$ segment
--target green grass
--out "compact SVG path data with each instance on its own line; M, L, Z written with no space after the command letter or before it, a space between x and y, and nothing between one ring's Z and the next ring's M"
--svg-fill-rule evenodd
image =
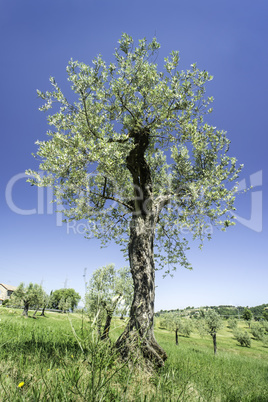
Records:
M268 348L263 346L263 342L252 339L252 348L240 347L226 324L217 336L218 354L214 357L211 337L202 338L194 331L190 338L179 336L179 345L175 346L175 334L159 327L156 319L155 333L157 340L167 352L168 359L165 365L160 371L152 373L136 365L121 362L111 343L100 342L86 317L82 320L81 314L66 315L55 313L46 313L46 317L28 318L21 317L21 311L0 307L0 401L149 401L263 401L268 402ZM111 335L112 341L119 336L125 324L120 319L114 319ZM247 326L242 320L238 326L244 330L248 330ZM21 383L25 384L18 388Z

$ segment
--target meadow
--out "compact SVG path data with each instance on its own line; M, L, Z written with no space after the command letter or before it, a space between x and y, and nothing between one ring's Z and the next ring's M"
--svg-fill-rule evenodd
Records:
M20 310L0 307L0 401L136 401L245 401L268 402L268 348L260 341L253 339L251 348L241 347L234 338L226 320L224 328L217 334L218 346L218 354L214 357L212 340L209 335L201 338L196 330L188 337L179 336L179 345L175 346L175 334L159 326L159 322L156 318L155 333L157 340L168 354L168 359L164 367L154 372L139 364L138 357L126 362L121 361L113 345L125 325L122 320L114 318L111 332L111 342L101 342L85 314L64 314L47 312L46 317L22 318ZM238 326L244 330L248 330L248 325L242 319Z

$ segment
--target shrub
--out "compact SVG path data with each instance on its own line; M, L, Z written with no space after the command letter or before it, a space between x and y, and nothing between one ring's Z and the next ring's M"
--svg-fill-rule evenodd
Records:
M245 332L239 331L235 331L234 334L235 339L239 342L241 346L250 347L251 347L251 339L249 334L246 330Z
M261 323L257 322L251 326L251 332L253 336L256 340L262 340L264 337L265 333L265 329L263 325Z
M228 324L229 328L233 329L232 330L236 329L238 324L238 320L234 318L230 318L228 321Z

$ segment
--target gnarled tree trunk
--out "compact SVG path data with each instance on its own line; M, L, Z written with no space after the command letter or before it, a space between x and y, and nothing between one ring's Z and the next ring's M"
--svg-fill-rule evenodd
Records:
M153 186L150 168L146 160L146 151L149 145L149 138L150 132L148 128L137 128L128 134L133 140L133 147L126 159L127 167L132 176L133 186L133 206L132 219L130 224L129 253L129 262L134 285L134 296L130 312L130 319L126 328L123 333L117 341L117 346L120 350L122 356L125 357L139 345L142 353L146 360L151 361L158 366L162 366L167 357L166 353L157 343L154 336L154 316L155 282L154 245L155 228L159 212L153 202Z
M154 311L155 289L155 272L153 246L154 238L154 230L155 224L153 214L145 218L141 217L133 217L130 230L129 255L130 267L134 284L134 296L130 312L130 319L126 328L123 333L117 341L117 346L120 350L122 356L127 357L130 352L134 352L135 348L139 347L144 357L158 366L162 366L167 357L166 353L158 344L154 336Z

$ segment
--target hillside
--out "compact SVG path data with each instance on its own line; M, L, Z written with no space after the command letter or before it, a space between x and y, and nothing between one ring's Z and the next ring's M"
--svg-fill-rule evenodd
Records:
M200 311L205 311L209 309L213 309L218 312L222 316L228 318L232 316L235 317L240 318L243 314L245 308L249 309L252 313L254 318L258 320L266 317L268 309L268 304L263 304L258 306L252 307L234 306L230 305L210 306L205 306L194 308L196 307L188 307L184 309L161 310L155 314L157 317L163 314L170 312L178 312L182 317L199 315Z

